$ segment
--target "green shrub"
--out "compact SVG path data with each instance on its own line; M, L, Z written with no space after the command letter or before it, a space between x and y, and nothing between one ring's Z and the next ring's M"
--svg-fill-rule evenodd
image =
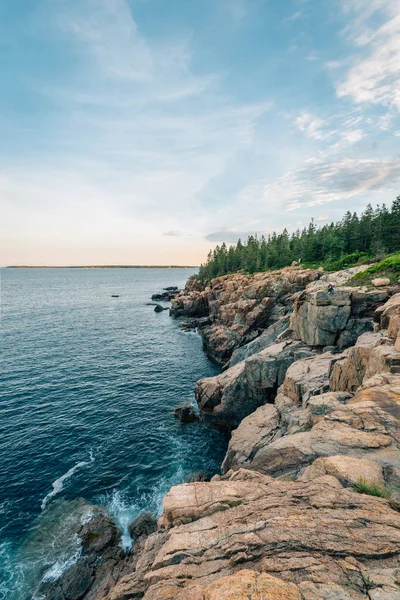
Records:
M345 269L354 266L358 265L367 264L373 261L373 259L368 253L362 252L357 252L345 255L339 259L335 260L328 260L321 265L328 271L337 271Z
M389 498L392 494L390 490L385 486L373 481L368 481L363 478L359 478L356 483L353 484L353 488L359 493L384 498Z
M380 276L388 277L394 284L398 279L400 275L400 253L398 252L388 256L383 260L372 265L368 269L353 276L349 282L349 284L354 283L360 284L361 283L369 283L374 278Z

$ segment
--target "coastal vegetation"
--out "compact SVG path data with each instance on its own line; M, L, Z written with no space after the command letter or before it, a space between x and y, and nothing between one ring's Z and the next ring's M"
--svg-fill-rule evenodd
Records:
M305 266L321 266L330 271L337 271L350 266L380 261L389 254L400 250L400 194L388 209L385 204L374 208L369 204L361 215L348 211L340 221L318 227L313 219L302 231L298 230L290 235L286 228L280 234L274 233L267 237L252 235L244 242L239 239L237 243L228 247L225 242L209 252L206 263L201 265L198 276L202 280L208 280L223 275L240 271L252 273L283 268L298 260ZM390 259L387 267L398 272L400 257Z
M386 486L374 481L370 482L363 478L359 478L353 486L355 491L359 493L384 498L390 498L392 492Z

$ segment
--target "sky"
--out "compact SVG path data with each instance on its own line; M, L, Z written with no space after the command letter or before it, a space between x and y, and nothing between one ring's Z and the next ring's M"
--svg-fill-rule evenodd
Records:
M389 205L400 191L400 0L192 0L0 0L0 265L150 264L199 265L218 242L233 243L250 235L302 228L313 217L318 225L341 218L347 210L362 212L368 203Z

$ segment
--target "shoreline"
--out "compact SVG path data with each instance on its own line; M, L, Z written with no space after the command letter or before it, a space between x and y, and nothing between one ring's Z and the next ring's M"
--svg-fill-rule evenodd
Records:
M146 600L227 600L232 597L259 598L260 593L271 599L295 600L372 600L374 588L392 600L400 599L397 574L400 564L400 449L395 441L400 438L400 286L380 281L373 289L350 282L358 268L333 273L294 267L248 277L240 273L218 278L200 287L192 280L172 300L171 316L187 318L192 329L198 328L207 356L225 367L221 373L196 382L195 396L204 423L234 428L220 472L208 481L200 477L171 488L163 499L163 513L156 519L143 513L129 526L135 543L127 556L118 555L118 531L102 514L90 521L81 537L83 541L82 556L74 566L75 585L85 588L81 600L123 600L134 597ZM57 582L38 589L47 600L73 576L68 570ZM112 541L93 548L99 532ZM89 558L93 565L88 574L86 565Z

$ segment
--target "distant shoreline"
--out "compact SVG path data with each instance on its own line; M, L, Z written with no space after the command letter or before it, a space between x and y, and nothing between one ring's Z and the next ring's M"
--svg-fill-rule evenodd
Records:
M180 268L191 269L198 268L198 266L176 265L73 265L63 266L49 265L41 266L19 265L10 265L3 268L14 269L47 269L51 268L64 269L68 268L81 269L111 269L116 268L139 269L182 269Z

